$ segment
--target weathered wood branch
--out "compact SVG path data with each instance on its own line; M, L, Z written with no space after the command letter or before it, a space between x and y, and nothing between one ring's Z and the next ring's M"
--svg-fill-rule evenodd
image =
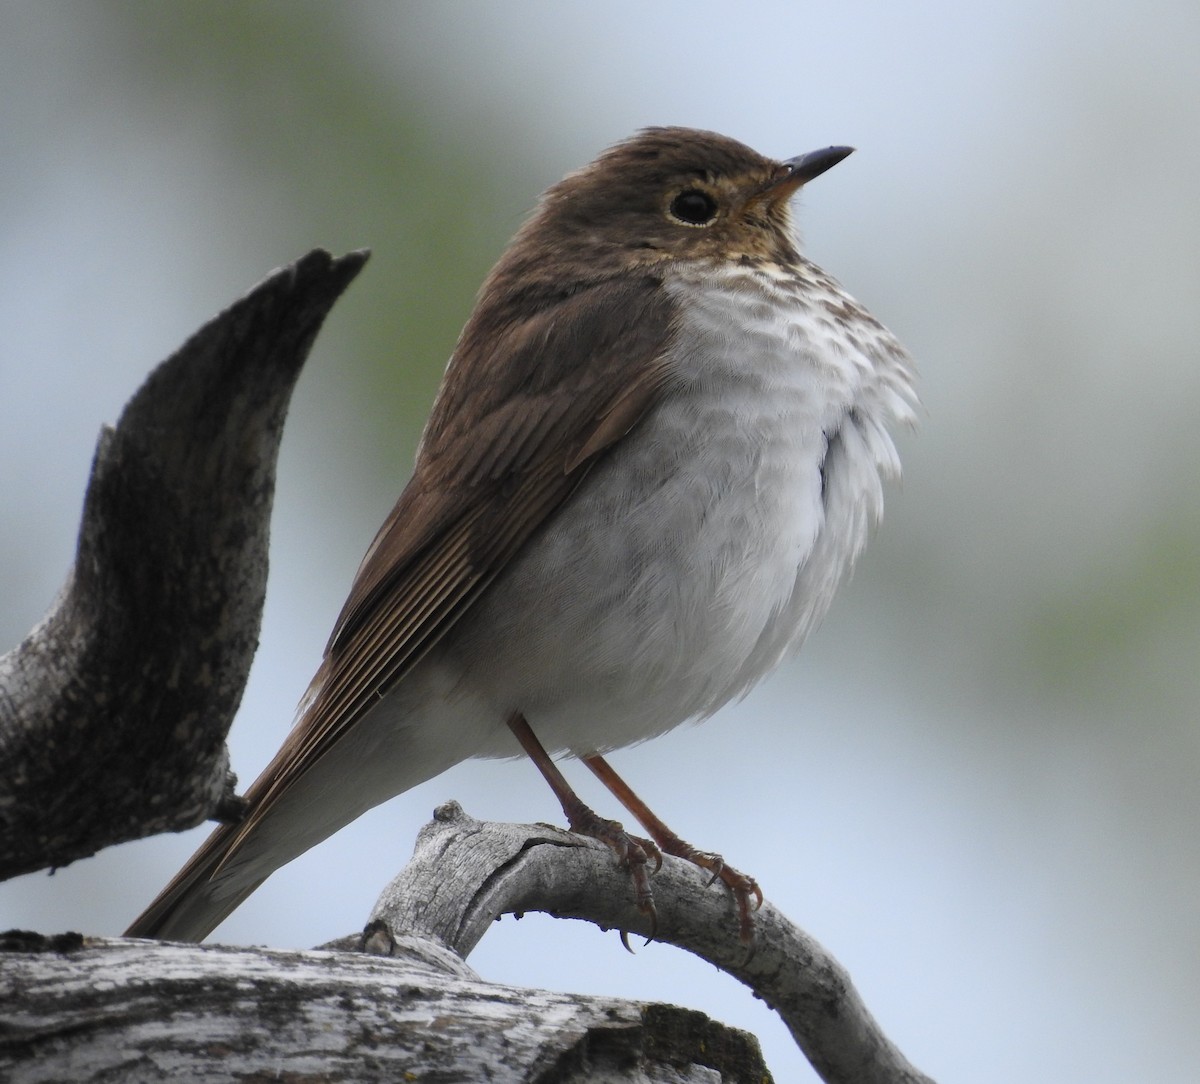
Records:
M367 936L368 950L386 953L392 936L428 938L465 958L499 915L536 910L649 936L648 918L635 907L626 874L613 861L611 851L602 844L547 825L519 825L476 822L452 801L440 807L420 833L413 859L383 892L372 913ZM912 1067L871 1016L841 965L822 947L767 902L755 915L755 943L749 950L738 941L736 912L730 895L691 864L668 857L652 881L657 912L656 940L692 952L745 984L778 1012L822 1079L832 1084L930 1084L929 1078Z
M647 935L647 919L634 905L627 878L605 846L551 826L479 823L451 801L420 834L412 861L381 895L365 931L308 953L9 934L0 948L0 1077L14 1082L52 1080L219 1080L318 1075L323 1081L421 1079L510 1082L717 1081L770 1081L755 1040L689 1009L553 993L485 983L463 961L500 915L535 910ZM826 1084L931 1084L882 1033L837 961L768 903L756 914L754 946L741 946L731 897L689 864L667 857L653 882L658 913L656 941L691 951L738 979L778 1012Z
M0 938L0 1076L11 1084L189 1081L292 1081L353 1082L440 1081L449 1084L613 1084L620 1080L646 1084L762 1084L770 1079L754 1039L691 1010L483 983L456 955L425 940L391 960L360 954L266 950L11 934Z
M319 249L272 275L204 327L153 372L125 409L117 426L101 433L88 486L74 565L48 616L0 664L0 878L72 862L110 844L193 825L236 808L224 739L241 697L257 643L267 572L267 547L277 452L292 388L325 315L367 259L365 252L334 259Z

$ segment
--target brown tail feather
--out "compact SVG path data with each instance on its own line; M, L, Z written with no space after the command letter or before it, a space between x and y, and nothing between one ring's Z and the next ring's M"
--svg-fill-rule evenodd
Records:
M166 940L201 941L253 892L266 877L246 879L231 874L221 875L218 871L238 833L239 825L226 825L218 828L126 931L125 936Z

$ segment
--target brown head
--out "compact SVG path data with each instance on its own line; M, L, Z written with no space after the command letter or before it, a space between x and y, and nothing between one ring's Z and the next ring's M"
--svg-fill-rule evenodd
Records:
M562 278L567 269L590 280L633 268L644 269L667 260L700 259L794 262L797 256L788 200L801 186L848 156L852 148L834 146L784 161L773 160L728 137L706 131L671 127L647 129L605 151L594 161L550 188L495 270L497 276L542 277L537 268Z

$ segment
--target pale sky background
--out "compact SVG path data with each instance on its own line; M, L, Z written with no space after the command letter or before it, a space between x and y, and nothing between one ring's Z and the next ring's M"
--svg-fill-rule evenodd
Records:
M0 651L16 644L43 613L68 570L93 441L157 362L266 272L314 247L373 247L375 257L331 316L298 389L281 456L263 643L230 741L235 769L248 784L282 740L364 548L404 482L420 422L477 284L542 188L641 126L679 123L718 130L780 157L839 142L860 150L803 195L806 248L907 343L921 367L922 430L899 437L906 475L856 576L800 657L736 708L611 759L680 833L757 876L771 899L846 964L870 1008L911 1060L940 1082L1193 1082L1200 1059L1200 364L1200 8L1191 0L1112 3L423 3L26 3L0 6ZM218 931L220 940L303 947L358 929L435 804L453 796L479 818L557 821L558 807L529 764L469 763L380 808L274 877ZM496 927L469 961L490 980L684 1003L757 1033L779 1082L816 1079L774 1016L732 980L663 945L626 955L613 934L533 916ZM118 847L61 871L0 885L0 925L116 935L199 843L205 831ZM611 810L578 766L566 765L584 796Z

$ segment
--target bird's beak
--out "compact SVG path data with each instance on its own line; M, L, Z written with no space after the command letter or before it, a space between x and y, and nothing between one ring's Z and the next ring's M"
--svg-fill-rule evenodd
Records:
M788 198L802 186L827 171L854 152L854 148L845 146L830 146L801 155L784 161L778 175L767 187L765 192L773 202Z

